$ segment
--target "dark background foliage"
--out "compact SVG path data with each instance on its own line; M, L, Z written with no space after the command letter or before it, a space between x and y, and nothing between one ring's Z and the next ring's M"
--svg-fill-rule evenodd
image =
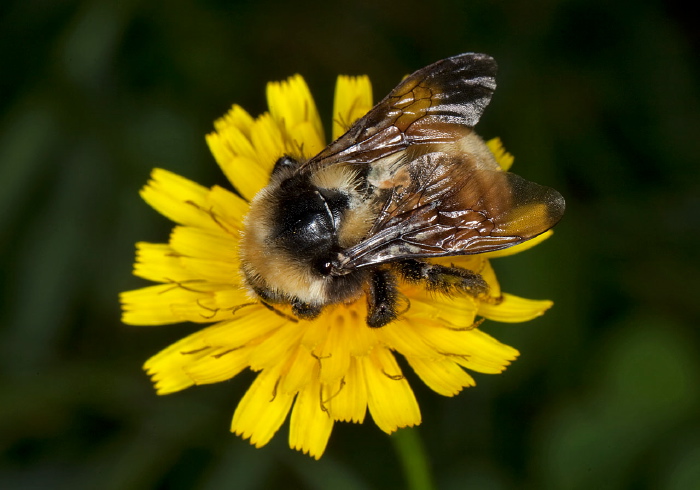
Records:
M265 109L264 84L299 72L307 78L323 115L329 116L336 74L370 74L379 98L405 74L444 57L467 51L488 52L500 62L499 88L478 129L486 137L500 136L516 157L516 172L559 189L567 197L567 213L552 239L532 251L495 263L505 290L531 298L552 298L557 305L540 320L512 325L487 322L484 329L523 353L503 376L477 375L478 386L448 400L413 382L425 418L420 430L438 488L653 488L676 489L700 488L700 347L698 294L700 221L698 51L697 23L677 2L600 0L375 2L176 1L30 0L4 3L0 10L0 255L2 293L0 297L0 488L145 488L375 488L406 485L390 439L372 425L337 425L326 454L319 463L286 448L286 426L265 449L256 449L228 433L229 417L253 375L158 398L140 367L146 358L193 329L192 325L152 328L123 326L120 322L117 292L145 285L130 275L135 240L166 241L170 223L141 202L137 193L154 165L167 168L206 185L226 184L203 140L213 123L235 101L256 114Z

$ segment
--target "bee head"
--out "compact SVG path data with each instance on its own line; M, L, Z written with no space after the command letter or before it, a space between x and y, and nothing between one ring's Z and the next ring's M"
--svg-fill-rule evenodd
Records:
M281 172L252 200L249 214L246 218L241 248L241 260L243 272L249 287L259 296L272 302L288 302L296 300L313 305L323 305L337 300L341 290L344 295L356 293L359 286L350 288L339 286L348 281L347 274L338 274L341 249L338 244L338 228L348 203L348 197L338 190L317 188L305 174Z

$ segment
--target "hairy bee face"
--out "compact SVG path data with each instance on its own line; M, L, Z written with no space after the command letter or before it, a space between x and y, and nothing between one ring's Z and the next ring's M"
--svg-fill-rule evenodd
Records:
M397 318L398 293L396 276L448 294L486 295L489 287L475 271L429 264L425 259L455 255L476 254L502 249L524 242L552 228L564 214L564 200L556 190L533 183L501 169L482 140L472 131L494 92L496 64L488 55L469 53L439 61L412 74L346 132L317 155L301 163L286 155L277 160L269 184L252 200L241 245L242 270L251 293L265 304L290 304L295 315L307 319L317 316L326 305L355 300L364 293L368 302L367 325L379 328Z
M273 303L288 303L316 309L328 304L354 299L360 295L367 275L365 270L340 270L340 260L344 249L357 243L366 233L373 216L371 203L357 189L359 182L354 172L340 167L314 174L295 172L292 167L277 167L269 184L252 201L249 215L246 219L241 258L247 283L258 296ZM297 165L290 157L285 157L288 166Z

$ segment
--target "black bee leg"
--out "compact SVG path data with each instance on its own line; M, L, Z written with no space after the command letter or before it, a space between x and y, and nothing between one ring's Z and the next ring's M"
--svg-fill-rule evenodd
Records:
M295 300L291 302L293 312L298 318L306 320L311 320L317 317L321 312L322 307L318 306L313 306L295 299Z
M291 157L286 155L284 155L276 161L272 171L271 175L273 175L285 168L294 168L298 165L298 161Z
M368 309L367 324L369 327L376 328L382 327L396 319L397 315L396 308L397 304L398 292L395 277L390 271L378 269L371 275L368 297Z
M395 263L396 269L403 278L410 282L424 282L428 290L442 292L447 294L462 292L476 297L488 294L489 287L485 280L477 273L467 269L451 266L451 267L419 261L420 260L409 259Z

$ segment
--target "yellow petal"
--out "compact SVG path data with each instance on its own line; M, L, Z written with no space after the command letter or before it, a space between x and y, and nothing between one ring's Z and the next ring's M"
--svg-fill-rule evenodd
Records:
M247 135L237 128L230 127L221 131L207 135L206 140L214 157L227 178L246 200L250 201L255 194L266 184L269 178L269 162L261 163L258 152L251 140L252 136L252 127L248 129Z
M254 160L242 157L236 157L231 159L230 168L224 169L225 176L233 183L235 188L247 201L251 201L256 194L268 183L271 169L266 169L260 166L258 160Z
M351 421L357 423L363 423L366 413L368 400L367 395L367 384L365 380L363 363L356 358L353 357L344 377L332 387L328 403L334 420L339 421Z
M267 83L267 94L268 106L273 117L279 124L289 129L306 122L311 123L316 140L325 141L321 120L314 101L307 84L299 74L290 77L285 81Z
M123 310L122 322L133 325L159 325L182 322L182 318L173 312L171 305L179 303L193 303L209 296L209 292L204 289L197 290L193 289L186 289L177 284L162 284L124 292L119 295ZM206 288L204 283L196 283L197 287Z
M358 325L352 325L347 321L345 315L329 315L329 319L334 322L328 326L326 335L323 343L313 351L316 356L320 365L320 378L322 383L327 384L331 384L336 382L345 377L349 369L352 355L349 347L353 342L353 332L357 329ZM358 327L361 328L366 328L365 324Z
M325 142L323 139L323 135L318 133L316 129L311 122L303 122L286 130L287 140L284 153L295 157L301 160L306 160L320 152L325 146Z
M420 327L416 329L416 324L426 325L421 320L419 311L422 304L418 302L412 302L410 313L399 319L381 328L378 332L385 345L391 346L393 350L397 351L406 356L430 357L435 355L435 349L430 345L425 342L420 333Z
M279 389L283 392L293 394L304 389L313 381L311 377L318 377L318 370L319 360L313 357L310 353L304 346L300 345L290 352L286 361L284 362L285 366Z
M175 174L162 169L154 169L147 185L141 190L140 194L145 201L160 213L175 222L186 225L206 227L212 227L214 223L203 211L208 191L206 188Z
M503 170L508 171L512 165L514 161L513 155L506 151L500 139L501 138L494 138L485 142L493 154L497 162Z
M169 243L171 248L181 256L193 257L224 262L229 262L233 264L238 264L238 242L225 235L220 233L193 227L177 226L172 231Z
M284 421L294 400L294 396L278 392L277 387L279 376L279 370L266 370L259 374L236 408L231 425L231 431L245 439L249 439L255 447L261 447L268 443Z
M264 113L256 119L251 131L251 140L255 149L255 157L260 167L265 170L267 179L269 179L269 174L278 158L284 154L286 150L284 129L277 120L274 119L270 113Z
M483 265L484 257L487 254L479 254L475 255L463 255L443 257L431 259L431 262L447 266L452 266L459 267L479 273Z
M243 311L244 305L250 304L250 301L245 290L220 284L211 284L211 287L216 289L206 296L199 297L194 301L175 303L170 306L174 314L183 321L188 321L198 323L210 323L233 319L238 320L243 323L248 321L246 315L250 313L250 310ZM225 296L226 301L222 301L222 296Z
M250 348L245 346L238 349L231 348L227 349L220 348L213 350L207 355L188 364L184 369L188 376L198 385L215 383L228 380L232 378L248 367L248 355Z
M454 361L460 365L470 370L486 374L500 374L510 365L511 361L515 359L519 353L517 350L513 349L516 353L511 360L489 358L476 356L468 357L455 357Z
M165 395L177 392L186 389L195 384L193 379L182 368L173 366L171 369L164 369L152 377L152 379L157 395Z
M220 166L230 181L246 200L250 201L260 189L267 184L274 163L286 152L285 139L282 126L268 113L262 113L245 132L235 127L227 127L224 131L208 134L207 141L211 150Z
M444 327L427 326L421 329L421 334L427 343L433 346L435 352L452 358L462 365L480 372L501 372L506 365L517 356L517 351L513 348L499 342L495 339L476 328L468 330L456 330Z
M147 361L144 367L151 376L159 394L165 394L185 388L193 384L204 384L227 380L236 375L247 366L247 355L249 348L245 345L238 348L213 344L207 338L212 331L229 329L229 325L223 322L206 329L199 331L172 345Z
M417 425L421 422L420 412L414 394L402 373L393 355L388 349L375 348L369 356L363 358L365 378L367 385L369 411L378 427L385 432L390 433L399 428Z
M257 370L270 368L280 364L280 359L285 359L292 349L298 344L300 339L304 332L304 322L294 323L287 321L284 325L273 332L261 342L256 347L251 354L250 363L252 369Z
M147 360L143 367L151 375L174 368L180 369L184 366L192 361L193 357L208 355L214 348L206 340L203 334L207 329L216 329L221 328L221 324L217 324L206 329L200 330L172 344Z
M328 352L324 346L325 342L343 342L342 337L348 341L342 346L350 356L362 356L367 354L380 342L379 338L378 329L368 328L366 324L366 302L363 298L349 305L333 305L325 308L321 315L315 320L307 325L304 335L301 341L310 351L314 351L316 354L321 353L321 357L325 359ZM332 380L322 373L324 382ZM338 331L330 332L338 327ZM344 363L346 361L338 360L338 362ZM319 346L324 350L318 351ZM333 338L327 339L330 334Z
M496 374L502 372L520 354L517 350L498 341L489 335L477 329L470 331L469 342L471 345L466 354L449 356L450 358L462 366L474 371L489 374Z
M181 262L183 267L192 274L212 283L225 284L240 284L241 280L240 269L237 263L186 257L182 257Z
M381 343L379 329L368 328L366 323L367 313L367 301L363 298L350 305L340 305L335 310L337 314L345 316L345 323L350 330L349 334L350 340L346 347L349 351L351 356L359 357L367 355L376 347Z
M240 232L243 228L243 220L249 209L248 203L238 196L228 190L214 185L207 196L207 200L210 205L215 218L223 231L233 239L240 240Z
M248 344L258 345L260 340L266 338L273 332L287 324L287 320L275 314L259 304L255 304L236 310L232 320L220 323L221 328L215 329L209 328L202 331L202 335L207 344L235 348Z
M289 444L291 448L299 450L317 459L321 457L327 445L333 425L333 420L329 415L328 411L321 399L324 395L316 372L312 378L312 382L302 391L298 395L292 411L290 423Z
M489 286L489 296L496 298L500 298L502 294L500 285L496 276L495 270L493 268L491 264L488 260L484 260L482 267L479 273Z
M456 329L465 328L469 328L474 323L477 310L477 301L472 297L465 294L456 294L448 296L443 294L425 293L421 293L411 300L412 307L415 306L416 312L413 316L426 320L430 320L431 325L436 321L442 326L448 326Z
M405 356L407 360L416 373L426 385L436 392L444 396L453 396L460 392L464 387L472 386L476 385L474 379L467 373L455 362L445 357L435 358L429 359L409 356Z
M249 114L238 106L234 105L232 110L225 116L214 123L216 131L207 135L206 139L211 151L222 170L229 180L241 193L245 199L250 200L261 187L265 185L269 177L269 167L261 164L259 159L260 151L255 146L252 140L253 127L255 122Z
M197 276L185 270L180 262L178 254L167 244L157 244L142 242L136 243L136 262L134 266L134 274L145 279L157 282L184 282L199 279Z
M549 300L532 300L505 293L503 293L501 301L495 304L481 303L479 309L478 314L488 319L501 322L524 322L540 316L554 304Z
M234 158L241 157L255 160L256 152L251 140L251 134L254 121L251 117L251 125L245 129L234 126L218 125L216 131L206 135L205 139L215 159L225 173L231 169L231 163Z
M216 130L220 132L224 131L228 128L234 128L246 134L248 134L253 122L253 119L247 111L235 103L230 110L222 117L215 121L214 126Z
M337 80L335 91L333 114L333 127L332 136L334 140L344 134L355 121L366 114L372 107L372 87L369 78L365 75L356 77L348 76L339 76Z
M516 254L529 249L539 244L548 238L553 234L553 230L549 230L525 242L515 246L492 252L488 252L480 255L486 258L490 259L509 256Z
M221 323L196 332L162 350L157 354L151 357L143 366L154 382L159 395L175 392L193 385L195 381L186 368L213 354L224 352L219 347L207 341L207 332L228 328L225 324Z

